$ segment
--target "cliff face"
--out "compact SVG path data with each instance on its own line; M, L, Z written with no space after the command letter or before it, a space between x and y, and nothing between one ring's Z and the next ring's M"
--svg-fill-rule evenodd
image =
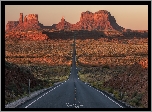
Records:
M40 25L43 26L43 23L42 25L40 24L39 23L38 18L38 14L32 14L26 15L24 18L24 22L23 19L23 13L20 13L19 21L11 21L7 23L6 27L6 31L14 30L18 30L16 31L21 30L27 30L40 29Z
M19 21L8 21L7 25L6 26L6 31L8 31L15 28L19 23Z
M65 20L62 16L61 22L59 22L56 26L55 25L56 29L61 30L65 30L63 29L70 30L71 24L69 22L65 21Z
M112 16L111 16L110 12L109 12L105 10L100 10L97 12L93 13L89 11L83 12L81 14L80 21L75 24L71 24L68 22L64 20L66 19L62 18L61 21L62 22L60 22L56 25L56 29L75 30L116 30L120 31L124 30L124 28L118 25L116 22L115 18Z
M33 24L38 25L39 21L38 23L38 15L36 14L29 14L29 15L24 17L24 26L27 26L32 24L33 26Z
M124 28L118 25L116 22L115 18L112 16L111 16L110 12L109 12L105 10L100 10L94 13L90 12L91 11L82 12L80 17L80 21L75 24L72 24L68 22L62 17L61 21L57 24L55 24L51 26L43 26L43 24L39 23L38 18L38 14L30 14L25 16L23 22L23 13L20 13L20 16L19 21L15 21L9 22L8 21L6 30L23 30L40 29L40 28L44 29L48 29L65 30L116 30L120 31L124 30Z
M23 22L23 13L20 13L19 24L22 24Z
M123 28L117 24L115 18L112 16L111 16L110 12L109 12L105 10L100 10L97 12L93 13L88 11L84 12L81 13L80 21L76 23L76 27L77 26L80 28L78 29L91 30L120 30L120 31L124 29L125 28Z

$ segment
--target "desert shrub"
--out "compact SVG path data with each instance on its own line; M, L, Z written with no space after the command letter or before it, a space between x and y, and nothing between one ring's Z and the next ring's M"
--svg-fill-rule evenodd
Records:
M17 91L16 84L12 82L7 86L6 85L6 90L12 91L16 92Z
M138 93L136 90L132 95L131 98L134 98Z
M135 96L130 100L130 104L136 106L142 105L141 104L141 102L140 102L142 98L142 94L140 93L136 93L135 95L137 96Z
M120 92L119 92L115 90L113 92L115 98L119 100L121 99L121 95Z
M113 93L113 88L110 87L106 89L108 91L106 92Z
M128 98L129 98L127 93L125 91L123 94L122 100L126 102L127 100L128 102Z
M109 65L105 65L101 68L105 69L103 68L107 69L110 69L110 66Z

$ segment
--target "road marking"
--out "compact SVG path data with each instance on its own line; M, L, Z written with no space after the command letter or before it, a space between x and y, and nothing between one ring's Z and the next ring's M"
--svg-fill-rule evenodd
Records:
M77 103L70 105L68 104L70 103L66 103L67 108L68 107L73 106L76 108L79 108L79 106L84 106L82 104L80 105L75 104ZM78 102L80 103L79 100Z
M29 107L31 105L35 102L37 101L35 100L27 106L25 108Z
M40 97L38 98L37 99L37 100L41 98Z
M103 95L104 95L101 91L100 93Z
M42 96L39 97L31 103L24 108L26 108L33 104L34 103L47 94L52 91L54 90L52 89L55 89L61 85L57 85L59 86L55 87L42 95ZM62 82L62 84L63 84L63 83Z
M120 105L116 102L110 98L102 92L97 89L96 89L92 87L93 89L99 92L110 100L119 106L119 107L123 108L124 107ZM86 85L86 82L85 83ZM88 84L88 86L89 86L89 85ZM91 86L90 85L90 87L91 87Z

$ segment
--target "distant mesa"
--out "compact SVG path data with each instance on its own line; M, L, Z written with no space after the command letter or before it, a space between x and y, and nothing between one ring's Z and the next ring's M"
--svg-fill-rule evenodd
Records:
M20 13L19 20L20 21L8 21L7 25L6 26L6 31L15 30L23 30L40 29L46 29L63 30L113 30L122 31L126 29L122 27L117 24L115 19L114 16L111 16L110 12L109 12L106 10L100 10L94 13L93 13L89 11L83 12L81 14L80 19L76 24L72 24L66 21L64 17L62 16L61 20L58 24L54 24L51 26L44 26L43 24L39 23L38 18L38 14L33 14L25 15L23 18L23 13Z
M90 12L91 11L82 12L81 14L80 21L76 23L78 24L75 26L77 26L81 29L88 30L116 30L120 31L124 30L124 28L118 25L116 22L115 18L112 16L111 16L110 12L109 12L105 10L100 10L94 13Z
M105 10L100 10L94 13L90 12L91 11L82 12L80 17L80 21L75 24L71 24L68 22L64 20L66 19L62 18L61 20L62 21L58 23L56 29L73 30L112 30L123 31L125 28L122 27L117 24L115 19L114 16L111 16L110 12L109 12Z
M23 21L23 13L20 13L19 21L8 21L7 25L6 26L6 31L15 30L25 30L36 29L40 29L40 27L38 19L38 14L30 14L25 16Z

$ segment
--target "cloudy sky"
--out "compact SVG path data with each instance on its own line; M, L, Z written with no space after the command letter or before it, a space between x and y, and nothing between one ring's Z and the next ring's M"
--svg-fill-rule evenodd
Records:
M39 22L46 26L49 26L53 24L57 24L61 19L63 15L65 19L65 20L73 24L79 21L81 13L87 11L96 12L100 10L106 10L110 12L112 16L114 16L116 20L117 23L121 26L127 29L138 30L148 30L148 6L144 5L6 5L5 8L5 24L9 21L18 21L19 19L19 14L23 12L23 16L30 14L38 14L38 18Z

